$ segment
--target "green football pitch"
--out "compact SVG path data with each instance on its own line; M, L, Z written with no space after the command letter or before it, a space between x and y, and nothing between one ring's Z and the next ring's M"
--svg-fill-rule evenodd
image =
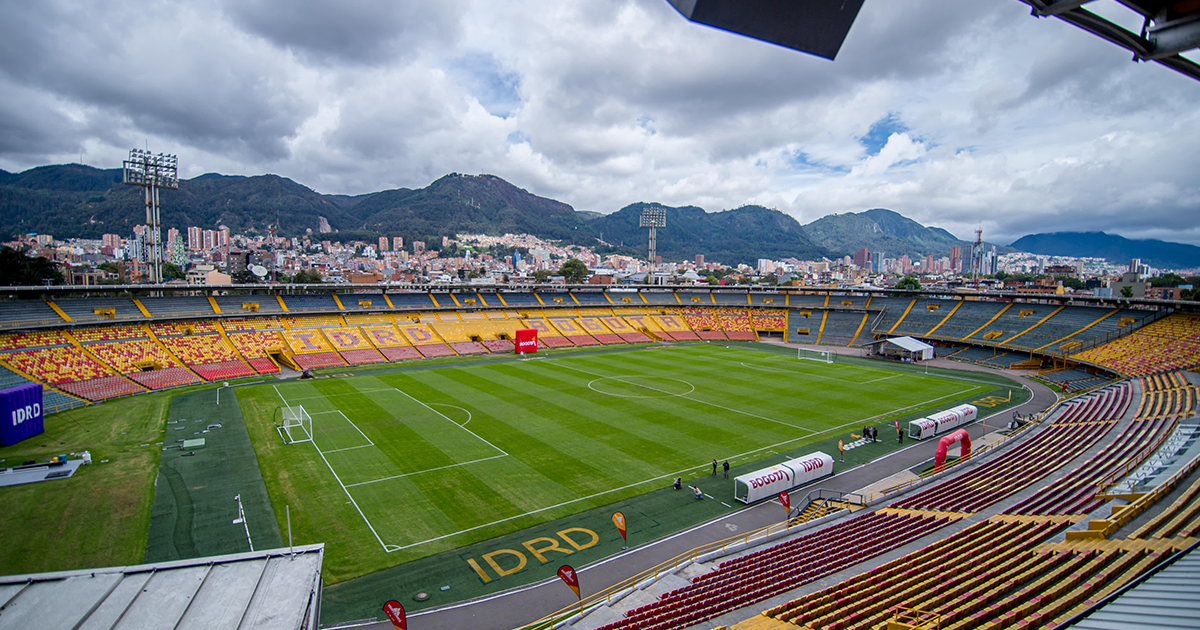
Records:
M327 579L336 582L504 534L664 487L676 477L706 474L713 458L739 465L827 439L886 415L940 409L993 389L993 384L931 376L858 362L821 363L783 354L703 344L592 354L562 354L522 361L492 361L240 388L238 396L281 527L287 504L297 543L327 542ZM303 407L312 419L312 441L285 445L274 428L282 406Z

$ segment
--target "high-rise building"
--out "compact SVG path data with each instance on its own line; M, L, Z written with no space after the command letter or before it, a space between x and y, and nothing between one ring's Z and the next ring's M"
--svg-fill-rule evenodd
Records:
M861 268L866 268L869 260L871 260L868 248L863 247L853 255L853 264Z
M871 270L875 273L882 273L884 270L883 253L879 251L871 252L872 260Z
M187 245L188 249L193 251L201 249L203 244L202 239L202 229L194 226L187 229Z
M175 243L179 238L180 233L178 229L174 228L170 228L168 231L166 243L168 247Z
M963 268L962 261L962 247L957 245L951 247L950 254L950 264L952 272L961 272Z
M705 258L703 254L697 254L695 258L695 264L698 268L704 266Z
M392 250L398 252L404 250L404 239L401 237L392 237Z
M387 236L381 236L378 240L378 251L382 253L383 252L388 250L388 244L389 242Z
M419 255L425 251L425 243L422 241L415 241L412 243L413 249L413 255Z
M219 237L218 237L216 232L212 230L205 230L202 232L201 249L205 251L209 251L217 247Z
M120 236L116 234L104 234L102 237L102 246L105 247L117 248L120 247Z

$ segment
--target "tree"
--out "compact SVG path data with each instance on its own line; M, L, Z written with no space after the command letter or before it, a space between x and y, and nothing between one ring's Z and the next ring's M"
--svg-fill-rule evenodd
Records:
M534 279L536 283L544 283L549 276L551 275L551 271L547 270L539 270L534 273Z
M720 285L720 280L714 275L707 275L706 282L711 286Z
M323 280L319 272L314 269L305 269L297 272L291 279L291 283L302 284L321 283Z
M63 284L63 277L57 263L45 258L37 257L29 257L25 253L6 247L0 250L0 285L7 286L36 286L50 284Z
M921 290L922 286L919 280L915 275L909 274L900 279L895 286L896 289L905 290Z
M569 284L581 284L587 280L589 273L585 263L577 258L571 258L562 264L558 274L564 276L565 282Z
M1121 296L1127 298L1132 298L1134 296L1132 287L1127 285L1122 287L1120 291Z
M1184 278L1174 273L1169 273L1150 278L1151 286L1154 287L1177 287L1186 283Z
M186 273L179 266L169 262L164 262L162 269L163 277L164 281L174 280L177 279L182 280L186 278Z
M1086 283L1081 279L1073 277L1068 277L1062 279L1063 286L1069 288L1076 290L1082 290L1086 288Z
M761 278L759 282L760 284L765 285L773 286L779 283L777 277L774 273L769 273Z

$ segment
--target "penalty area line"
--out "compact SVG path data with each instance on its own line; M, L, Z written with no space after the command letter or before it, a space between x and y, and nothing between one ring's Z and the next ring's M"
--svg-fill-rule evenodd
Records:
M440 470L448 469L501 458L509 456L505 454L480 459L412 472L368 481L349 484L344 487L348 488L366 485L423 474Z

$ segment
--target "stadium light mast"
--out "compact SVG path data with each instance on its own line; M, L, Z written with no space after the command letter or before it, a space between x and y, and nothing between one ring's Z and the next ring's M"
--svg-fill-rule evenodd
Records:
M648 251L649 255L648 260L652 270L654 268L656 257L656 229L666 227L666 209L660 206L653 205L644 209L640 217L639 228L649 228L649 246Z
M163 153L153 154L146 150L132 149L123 164L123 184L145 188L146 219L148 227L145 246L145 256L150 262L149 269L151 284L161 284L163 280L162 274L163 248L161 240L161 231L159 197L159 189L178 190L177 156Z

